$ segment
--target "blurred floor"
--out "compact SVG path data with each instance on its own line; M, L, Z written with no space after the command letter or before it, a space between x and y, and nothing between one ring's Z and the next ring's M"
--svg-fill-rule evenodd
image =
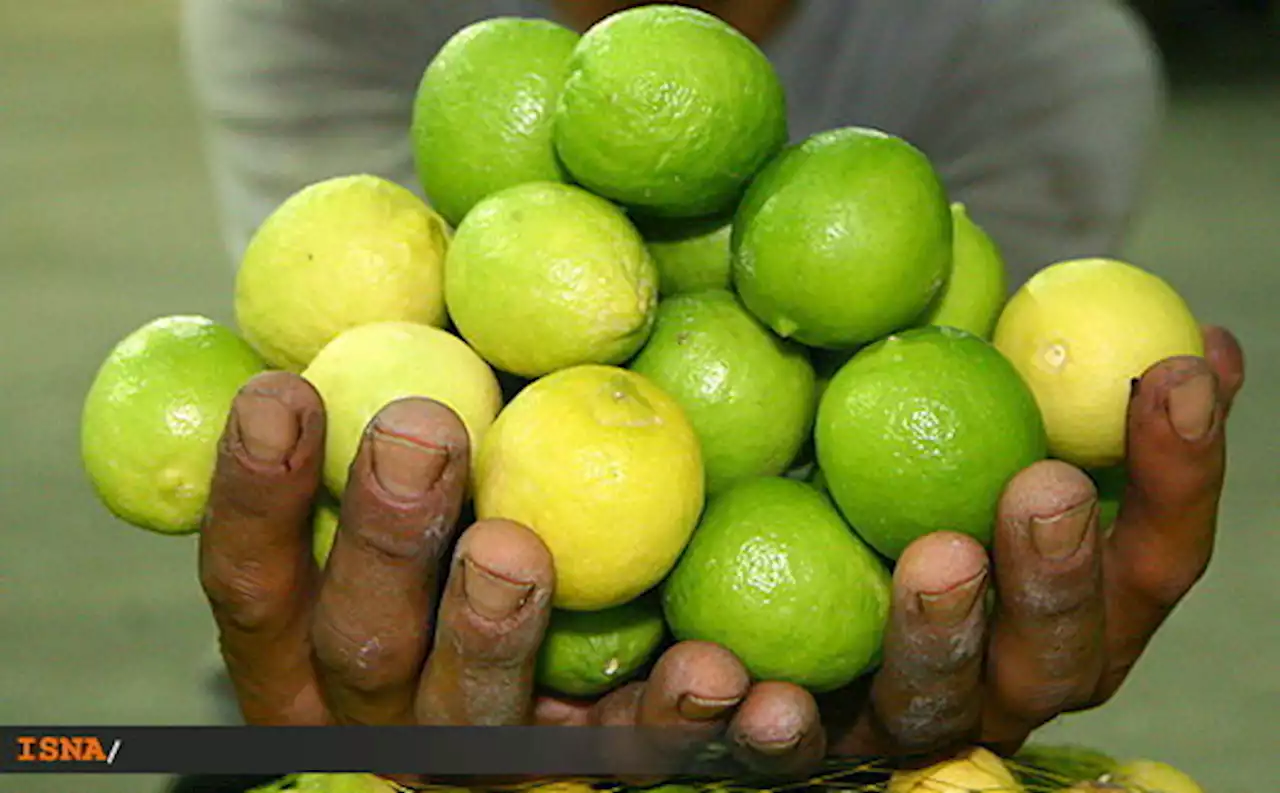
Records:
M156 0L49 0L39 3L0 0L0 323L3 386L0 397L0 723L187 724L216 721L203 676L213 656L210 625L194 575L195 542L151 536L112 521L95 501L78 466L78 410L96 366L114 340L153 316L190 311L230 321L231 270L223 258L173 34L173 3ZM1107 708L1050 726L1043 735L1174 761L1200 778L1210 793L1259 793L1275 777L1276 719L1280 714L1280 626L1276 619L1280 510L1276 421L1264 411L1280 397L1280 335L1274 312L1280 288L1280 80L1242 80L1229 68L1178 90L1148 208L1133 241L1131 258L1160 271L1182 291L1205 321L1229 324L1243 338L1249 357L1249 385L1232 421L1231 473L1223 510L1220 549L1208 578L1162 631L1123 693ZM2 791L149 791L160 781L124 777L34 778L0 778Z

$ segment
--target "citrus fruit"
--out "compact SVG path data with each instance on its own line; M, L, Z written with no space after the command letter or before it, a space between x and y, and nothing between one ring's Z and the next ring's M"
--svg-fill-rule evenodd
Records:
M779 339L743 308L735 296L726 290L711 290L668 298L659 304L655 326L651 338L629 367L646 376L679 403L698 435L701 445L708 493L715 493L745 477L781 474L794 459L811 431L814 413L814 372L802 347Z
M646 594L635 600L601 611L553 611L539 651L536 673L537 684L565 695L576 697L592 697L605 693L632 678L654 655L662 644L665 630L660 601L654 595Z
M989 544L998 503L1007 482L1018 472L1045 456L1045 433L1034 399L1014 368L990 344L966 332L950 328L925 327L893 335L860 351L834 376L819 406L815 433L817 457L831 494L847 520L880 553L895 559L916 538L943 528L964 533Z
M894 771L888 784L886 793L1012 793L1023 793L1024 788L997 754L980 747L971 747L953 757L924 768Z
M678 404L648 379L627 369L585 364L556 372L527 385L502 411L480 447L475 478L475 502L477 518L508 518L529 527L539 535L553 555L557 580L553 606L587 612L624 604L653 587L668 573L688 541L704 503L704 473L697 435Z
M1203 788L1186 773L1166 763L1146 759L1129 761L1121 764L1110 776L1110 781L1142 791L1158 791L1158 793L1204 793Z
M788 139L785 94L769 60L749 39L710 13L673 5L647 5L612 14L588 30L575 47L555 114L553 138L559 157L576 181L593 192L652 216L700 218L731 210L749 179Z
M711 218L680 221L652 222L641 224L641 230L659 272L659 292L663 297L715 288L727 289L731 286L729 241L731 233L731 218Z
M322 496L314 508L312 518L312 544L313 556L318 567L324 568L331 553L339 526L340 516L340 505L331 497Z
M341 499L351 466L369 423L382 408L397 399L420 396L440 402L455 412L467 429L472 450L478 448L501 406L501 393L497 379L488 365L459 338L439 328L404 322L384 322L367 324L344 332L324 347L301 376L314 386L325 404L327 420L324 468L324 480L332 495Z
M217 455L217 447L237 392L249 379L267 368L256 352L231 330L203 316L170 316L153 320L130 333L117 343L99 367L87 393L81 415L81 454L84 468L100 500L114 515L137 527L168 534L196 532L204 512Z
M449 230L442 219L408 189L375 176L359 175L330 179L308 186L285 200L257 229L244 254L235 284L235 315L242 334L273 367L300 372L321 348L344 330L374 321L407 321L439 326L446 322L443 277Z
M418 174L429 201L455 227L478 200L507 187L534 181L565 181L565 175L556 158L551 136L553 111L566 75L569 56L580 37L571 30L546 20L509 17L497 17L470 24L451 37L430 62L421 79L414 104L411 132Z
M843 128L817 134L783 152L769 163L752 182L736 213L731 240L734 284L748 308L780 335L815 347L846 348L868 343L917 322L949 277L952 253L952 221L944 188L926 156L902 139L871 129Z
M952 267L949 278L937 297L926 318L928 324L952 327L968 331L984 339L989 339L1007 296L1007 273L1002 255L990 236L970 218L964 205L958 202L951 204L953 224L953 246Z
M993 338L995 346L1013 363L1030 386L1043 413L1052 456L1083 467L1107 467L1124 460L1127 412L1132 380L1166 357L1204 355L1202 331L1187 304L1166 281L1133 265L1112 259L1094 258L1065 261L1041 269L1016 292L1000 315Z
M851 531L827 499L808 484L785 478L768 477L746 480L711 498L691 542L662 589L664 613L675 638L716 642L735 653L755 679L787 681L816 692L832 691L851 682L878 662L890 605L890 575L875 554Z
M1095 483L1099 502L1099 525L1104 529L1114 523L1119 511L1128 482L1127 471L1123 465L1108 468L1092 470L1089 474Z
M447 307L460 333L487 361L506 372L532 378L579 364L620 364L633 356L650 334L657 302L657 271L640 235L626 216L614 205L575 186L544 182L521 185L496 193L477 204L458 229L446 262Z

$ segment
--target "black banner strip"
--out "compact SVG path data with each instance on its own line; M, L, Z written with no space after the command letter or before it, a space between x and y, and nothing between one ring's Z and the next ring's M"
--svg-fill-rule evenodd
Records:
M736 776L742 773L719 742L695 739L684 731L646 728L536 727L48 727L0 727L0 773L94 773L279 775L308 772L359 772L440 776Z

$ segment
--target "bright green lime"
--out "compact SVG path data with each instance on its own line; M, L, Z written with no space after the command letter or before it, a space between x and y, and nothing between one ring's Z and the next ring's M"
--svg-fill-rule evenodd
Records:
M810 432L815 411L813 370L802 347L779 339L743 308L734 295L722 289L670 297L659 304L653 335L629 368L649 378L679 403L693 425L701 443L709 493L716 493L742 478L783 473L796 456Z
M779 154L752 182L736 214L731 240L734 285L749 308L778 334L816 347L849 348L874 341L917 322L948 278L952 254L952 222L944 186L925 155L903 140L874 130L845 128L819 133Z
M713 218L684 221L649 222L640 227L659 271L660 293L663 297L715 288L728 289L731 284L729 243L731 232L731 218Z
M818 693L847 685L878 662L890 606L890 576L880 559L848 528L829 500L809 484L783 478L759 478L743 481L710 501L693 539L663 588L664 613L676 639L714 641L734 652L756 679L788 681Z
M1011 477L1046 455L1045 430L1033 396L1012 365L988 343L970 333L950 328L926 327L891 336L858 352L833 378L819 408L815 434L818 460L832 495L847 520L878 552L895 559L916 538L941 529L963 532L989 544L999 500Z
M439 50L422 75L413 109L412 138L420 181L432 205L455 227L482 198L507 187L531 181L567 181L552 144L553 112L567 73L569 56L580 37L572 31L546 20L502 17L480 21L460 30Z
M1099 526L1105 529L1111 526L1118 516L1119 511L1128 482L1127 470L1122 464L1108 468L1096 469L1089 472L1095 483L1099 501Z
M506 372L532 378L580 364L621 364L633 356L645 342L651 330L657 303L657 270L638 231L622 211L609 202L575 186L552 183L529 183L498 192L477 204L457 230L446 260L446 301L450 315L462 336L491 364Z
M713 15L690 8L671 5L646 5L611 15L587 31L571 55L568 75L555 113L554 142L562 161L578 182L594 192L647 214L665 217L703 217L731 210L748 181L788 139L784 90L768 59L749 39Z
M325 493L317 503L313 510L312 521L312 544L313 556L318 567L325 568L339 528L340 506L336 499Z
M1005 264L999 249L989 235L970 218L963 204L957 202L952 204L953 230L953 256L951 273L947 283L936 299L926 319L927 324L954 327L989 340L1007 296L1007 276Z
M236 393L252 377L267 368L256 352L232 330L202 316L171 316L151 321L120 340L100 366L86 396L81 417L81 449L83 465L101 501L114 515L135 526L165 534L187 534L199 529L210 487L220 440Z
M654 594L647 594L628 603L601 611L569 611L557 609L553 611L539 654L536 672L537 684L565 695L576 697L593 697L604 693L631 679L654 655L660 647L666 632L660 602Z

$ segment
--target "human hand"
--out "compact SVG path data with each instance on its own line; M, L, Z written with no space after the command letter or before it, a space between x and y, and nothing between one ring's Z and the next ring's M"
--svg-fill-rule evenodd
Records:
M1205 571L1212 551L1225 465L1225 420L1244 379L1244 358L1237 340L1222 328L1206 328L1206 358L1178 357L1154 365L1133 387L1128 419L1128 486L1118 518L1111 529L1099 526L1097 493L1090 478L1074 467L1052 459L1033 465L1014 478L1002 497L992 554L965 535L942 531L919 539L903 553L894 571L892 614L880 670L848 689L821 697L821 719L812 697L798 688L775 683L769 690L776 725L792 724L799 746L829 743L833 754L864 756L924 755L978 742L1008 754L1017 750L1035 729L1061 714L1101 705L1115 694L1159 626ZM812 756L783 752L773 757L773 771L803 773ZM983 608L988 586L996 588L995 608Z
M301 381L279 373L263 376L236 402L239 411L258 389L269 391L268 408L250 404L251 413L281 409L303 428L290 464L271 472L243 458L234 422L224 443L210 524L201 543L223 534L229 550L202 552L205 560L232 557L229 561L202 564L244 710L251 723L437 723L672 724L713 732L725 726L739 759L759 771L787 775L809 771L825 754L892 755L923 753L975 741L1013 752L1037 726L1062 713L1097 706L1114 694L1162 621L1204 571L1211 552L1225 459L1224 423L1244 376L1242 351L1228 331L1209 328L1205 359L1175 358L1151 368L1135 388L1129 416L1129 491L1113 531L1099 530L1094 485L1081 471L1052 460L1033 465L1013 480L1003 496L991 563L986 552L969 538L943 531L921 539L903 554L894 573L894 608L881 669L869 679L817 701L800 687L778 682L753 682L733 656L715 645L693 642L676 645L660 660L649 680L630 684L591 704L542 698L530 707L532 666L549 599L535 582L518 616L494 622L472 612L451 582L441 605L440 629L467 631L479 644L507 648L506 673L469 686L459 676L429 674L438 664L428 660L419 689L439 691L432 700L457 717L440 720L419 704L395 708L399 720L333 716L313 666L334 666L334 657L311 647L310 630L325 636L325 619L276 616L277 630L291 636L292 662L274 662L273 640L253 640L268 615L326 613L297 604L269 608L253 604L317 600L307 547L306 513L317 484L322 415L313 392ZM527 551L549 573L550 560L531 532L508 522L481 522L465 534L454 559L478 559L504 577L533 582L535 570L503 566ZM422 634L412 653L381 652L359 664L346 663L319 678L338 681L355 671L385 669L426 654L427 599L393 619L384 602L366 614L350 596L342 602L368 638L375 624L397 627L385 635ZM389 539L411 542L413 520L393 525L354 506L344 525L365 527L336 542L332 566L342 543L373 552ZM447 542L430 539L417 554L372 554L363 582L372 603L387 589L377 567L406 567L406 559L440 558ZM236 557L236 539L275 546L287 560L271 568L257 545ZM368 463L359 463L352 484L380 504ZM414 690L412 673L374 675L383 685L364 687ZM999 604L991 615L979 607L994 571ZM450 457L465 453L465 433L455 425ZM431 403L417 403L415 411L452 416ZM269 583L281 580L307 581L308 589ZM226 529L247 522L278 529ZM267 569L288 570L294 579L266 574ZM350 635L337 644L360 646ZM448 506L456 517L460 494ZM349 491L346 503L364 503ZM492 543L481 539L495 526Z
M596 702L572 702L535 696L533 680L537 652L549 615L555 575L550 554L532 530L508 521L483 520L458 533L469 462L467 433L455 415L438 403L419 399L401 400L383 408L364 437L342 501L341 525L323 573L311 554L311 509L320 489L325 425L322 402L310 385L295 375L274 371L254 378L238 395L221 442L207 518L200 537L200 576L219 630L223 656L245 720L255 725L481 725L580 724L686 727L692 740L717 731L732 717L737 733L765 741L780 726L768 707L769 684L754 685L731 653L707 642L675 644L658 661L647 680L626 685ZM820 758L821 745L808 751Z

